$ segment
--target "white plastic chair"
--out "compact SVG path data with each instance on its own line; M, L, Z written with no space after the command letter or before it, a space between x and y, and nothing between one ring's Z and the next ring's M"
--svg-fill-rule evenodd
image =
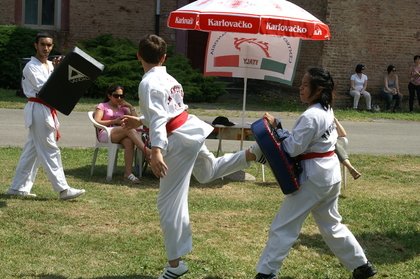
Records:
M107 127L96 122L94 118L94 111L89 111L88 114L89 119L94 126L95 130L95 148L92 160L91 170L90 174L92 177L99 149L100 148L107 148L108 153L107 158L107 173L106 180L111 182L112 177L117 165L118 153L119 149L124 149L123 145L114 143L111 142L111 128ZM135 158L136 166L138 166L138 177L141 178L143 170L147 167L147 163L144 159L142 151L136 150L135 154L136 154ZM100 142L98 139L99 129L103 129L107 135L107 142ZM141 164L137 163L141 161Z

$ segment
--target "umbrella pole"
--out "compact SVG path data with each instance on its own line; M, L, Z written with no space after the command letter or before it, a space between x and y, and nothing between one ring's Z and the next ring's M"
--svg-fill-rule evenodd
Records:
M243 148L244 133L244 129L245 123L244 124L245 114L246 101L247 87L247 77L245 77L244 80L244 86L243 103L242 115L241 126L242 126L241 131L241 135L240 150L244 149Z

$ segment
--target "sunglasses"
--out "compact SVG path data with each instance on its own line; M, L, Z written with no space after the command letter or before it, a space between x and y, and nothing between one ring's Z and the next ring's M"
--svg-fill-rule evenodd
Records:
M121 94L113 93L112 96L113 97L117 99L123 99L124 98L124 94Z

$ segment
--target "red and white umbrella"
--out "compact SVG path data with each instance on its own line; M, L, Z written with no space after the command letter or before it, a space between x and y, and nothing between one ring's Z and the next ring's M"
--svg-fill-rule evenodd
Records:
M198 0L171 12L168 19L168 26L172 28L189 30L214 31L275 35L279 36L296 37L313 40L326 40L330 39L330 32L328 26L307 11L292 3L284 0Z
M310 13L296 5L285 0L198 0L171 12L168 18L168 26L175 29L194 30L213 32L245 33L257 35L255 40L260 40L260 36L278 36L298 38L313 40L330 40L330 34L329 27ZM244 90L242 118L242 125L244 125L244 119L246 99L246 94L247 78L250 76L244 76Z

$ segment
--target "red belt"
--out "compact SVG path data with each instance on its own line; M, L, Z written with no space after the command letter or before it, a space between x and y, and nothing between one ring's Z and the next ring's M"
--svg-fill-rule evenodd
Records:
M49 108L54 121L56 123L57 115L56 109L55 109L48 104L40 98L31 97L27 100L30 102L34 102L42 104L48 107ZM59 140L61 136L59 131L56 125L57 124L55 124L56 133L56 141L58 141Z
M180 127L186 122L188 117L188 113L187 111L183 111L182 113L177 116L173 118L169 121L167 122L166 127L167 134L169 134L176 129Z
M334 155L335 151L333 150L334 151L330 151L323 153L319 153L313 152L304 154L297 156L297 160L301 161L310 159L317 158L330 157Z

